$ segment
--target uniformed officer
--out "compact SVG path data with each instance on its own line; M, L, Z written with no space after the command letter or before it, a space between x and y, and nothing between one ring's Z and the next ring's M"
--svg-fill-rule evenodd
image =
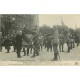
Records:
M47 52L49 52L49 49L52 51L51 39L48 35L47 39L47 43L46 44L47 48Z
M54 54L54 58L50 61L54 61L58 60L58 53L59 55L58 50L58 42L59 36L57 28L55 28L53 32L54 32L53 37L53 46Z
M63 34L59 34L59 46L60 52L64 52L63 47L64 49L64 35Z
M71 37L70 39L71 36L69 31L66 35L66 40L68 48L68 51L66 52L70 52L71 46Z

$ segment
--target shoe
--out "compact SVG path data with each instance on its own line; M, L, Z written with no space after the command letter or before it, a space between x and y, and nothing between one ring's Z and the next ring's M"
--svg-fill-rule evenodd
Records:
M39 56L39 54L35 55L38 56Z
M57 61L59 59L53 59L50 61Z
M26 56L26 54L22 55L25 56Z

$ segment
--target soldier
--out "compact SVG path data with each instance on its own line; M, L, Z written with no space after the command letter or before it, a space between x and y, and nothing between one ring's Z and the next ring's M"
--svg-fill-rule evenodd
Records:
M53 46L54 54L54 58L50 61L54 61L58 60L58 53L59 55L58 50L58 38L59 36L57 28L54 28L56 29L52 32L54 32L53 37Z
M70 40L71 38L71 49L74 48L74 37L71 33Z
M75 47L75 38L74 34L71 34L71 49Z
M64 43L64 38L63 34L60 34L59 37L59 46L60 52L65 52L63 51Z
M32 39L31 39L29 44L27 48L27 56L29 56L29 49L31 54L32 52L33 45L32 47L33 43Z
M73 48L75 48L75 37L73 33Z
M79 37L79 33L76 33L75 37L75 41L77 45L77 48L79 46L80 38Z
M40 50L41 51L42 51L43 45L43 36L41 35L40 34L39 38Z
M47 43L46 44L47 48L47 52L49 52L49 48L52 52L51 40L51 39L48 35L47 39Z
M71 45L71 41L70 36L71 38L69 31L66 35L66 40L68 48L67 54L69 51L70 53Z
M16 37L16 45L17 53L17 57L20 58L21 57L20 54L22 47L22 31L19 31Z
M35 57L35 54L36 56L39 56L39 38L38 38L38 35L36 33L35 36L33 37L33 49L34 49L34 53L33 53L33 56L31 58L34 58ZM36 55L37 54L37 55Z
M26 47L28 47L28 44L24 40L22 41L22 46L23 48L22 48L24 53L24 56L26 56L26 50L25 49ZM28 55L28 52L27 52L27 55ZM23 36L24 37L24 36ZM24 39L24 38L23 39Z
M47 47L47 34L45 34L43 41L44 48L46 49Z
M5 42L4 40L5 49L7 49L7 53L9 53L11 42L9 38L10 37L6 37Z
M26 55L25 46L24 44L23 46L23 42L24 42L22 38L22 48L21 52L24 52L24 57Z
M46 50L46 38L44 36L43 45Z
M51 50L54 50L53 47L54 38L52 38L51 41Z

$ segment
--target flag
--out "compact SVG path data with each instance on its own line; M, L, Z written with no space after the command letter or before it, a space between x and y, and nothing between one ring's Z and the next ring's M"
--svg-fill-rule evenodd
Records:
M63 27L65 25L62 18L61 17L61 23Z
M27 29L24 29L23 32L22 36L23 34L23 45L29 45L34 36L35 32L31 30Z

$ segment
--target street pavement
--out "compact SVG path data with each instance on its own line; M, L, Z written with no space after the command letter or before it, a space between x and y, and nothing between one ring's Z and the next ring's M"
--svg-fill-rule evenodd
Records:
M11 47L10 52L11 53L5 53L7 52L3 46L2 52L0 52L0 60L4 60L5 62L5 60L9 61L13 60L11 61L16 60L20 60L33 61L51 61L52 60L54 56L54 52L52 51L53 52L48 51L50 52L45 51L47 50L43 48L43 50L41 51L39 56L35 56L35 58L31 58L32 54L29 54L29 56L25 55L27 56L22 56L25 54L22 52L21 53L22 58L21 56L21 58L17 58L17 56L16 52L13 52L13 47ZM59 54L61 61L80 61L80 46L74 48L69 52L71 53L66 53L67 51L67 46L65 43L64 48L64 52L59 52Z

